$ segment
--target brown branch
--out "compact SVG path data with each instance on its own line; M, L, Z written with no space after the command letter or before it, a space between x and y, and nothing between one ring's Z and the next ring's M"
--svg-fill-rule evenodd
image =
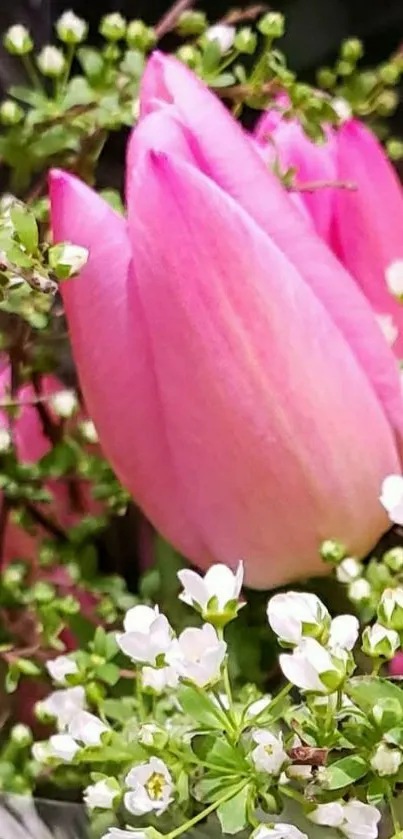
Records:
M67 541L67 533L56 523L31 502L25 500L24 505L31 518L53 536L60 540Z
M174 29L182 13L194 5L194 0L176 0L172 6L156 25L155 32L158 40Z
M9 502L7 498L4 493L1 500L0 515L0 568L4 567L3 566L3 556L5 539L9 515L10 509Z
M354 191L357 189L357 185L353 182L341 181L316 181L302 184L294 183L287 187L289 191L302 193L305 192L314 192L314 191L326 188L341 189L345 189L350 191Z
M255 4L257 5L250 6L244 9L231 9L221 20L222 23L230 25L236 25L240 23L252 21L253 22L257 17L265 12L269 8L267 4Z
M224 88L215 88L213 85L212 88L218 97L225 99L230 99L238 102L242 102L253 96L273 95L281 89L277 79L259 85L247 84L243 84L235 85Z

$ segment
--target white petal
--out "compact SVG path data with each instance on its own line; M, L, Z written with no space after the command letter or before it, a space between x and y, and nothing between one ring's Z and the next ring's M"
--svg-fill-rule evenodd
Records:
M344 818L344 811L343 804L339 802L331 802L327 804L320 805L312 812L307 815L309 819L316 824L324 826L335 827L339 827L343 824Z
M391 294L400 297L403 293L403 260L396 260L387 267L385 274L386 283Z
M181 600L189 605L198 604L203 610L206 607L210 596L204 579L198 574L191 570L184 569L178 572L178 578L182 585L184 590L179 596Z
M213 596L217 597L219 604L219 608L223 609L228 602L236 598L235 589L236 591L236 581L234 573L225 564L216 564L211 567L205 575L204 582L208 591L209 600Z
M130 609L126 614L123 622L124 628L126 632L139 632L147 635L151 625L158 615L159 613L158 607L151 608L151 607L144 605L139 605Z
M359 633L359 621L354 615L341 615L332 620L330 634L329 644L333 647L340 647L348 651L352 650L357 640Z

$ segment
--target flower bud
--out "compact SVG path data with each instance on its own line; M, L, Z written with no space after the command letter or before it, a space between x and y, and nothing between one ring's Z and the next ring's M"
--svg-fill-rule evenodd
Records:
M333 89L337 81L336 75L330 68L324 67L319 69L317 75L318 85L324 89L329 90Z
M341 51L341 58L347 61L355 63L362 57L364 52L362 43L359 39L355 38L351 38L342 42Z
M394 90L385 90L377 97L376 104L376 110L379 115L384 116L388 116L392 114L396 109L398 105L399 101L398 93Z
M56 78L60 76L66 67L64 53L56 47L48 45L43 48L37 57L37 62L39 69L43 75Z
M386 589L382 594L378 609L378 620L386 627L399 631L403 631L403 588L399 588L393 589Z
M21 107L17 103L12 100L5 100L0 106L0 120L2 124L10 126L18 124L24 118L24 113Z
M392 161L397 161L403 158L403 142L394 138L390 138L392 139L387 140L386 145L387 152L389 156Z
M74 415L78 408L78 401L77 396L74 390L66 389L66 390L57 392L51 396L50 403L52 408L57 415L65 419L69 418Z
M11 730L10 734L10 738L13 743L19 747L23 748L31 745L33 738L31 730L28 726L21 724L16 724Z
M6 49L11 54L20 56L25 55L32 51L33 47L33 42L29 32L25 27L19 24L15 24L5 34L3 42Z
M126 39L129 46L142 52L147 52L152 49L156 41L155 29L148 27L142 20L133 20L128 25L126 33Z
M399 749L391 748L382 742L377 748L370 762L372 770L381 777L386 777L391 775L395 775L398 771L402 762L403 756Z
M106 39L112 41L118 41L125 37L126 31L126 21L120 13L111 13L102 18L99 29L101 35Z
M209 41L216 42L222 54L228 53L234 43L236 32L235 27L227 24L216 24L208 29L205 34L205 38Z
M88 29L88 25L85 20L81 19L72 11L66 11L61 16L56 23L56 31L60 40L66 44L73 45L80 43L85 39Z
M203 34L207 27L207 19L205 13L201 11L186 10L181 15L177 25L177 29L180 35L184 37L189 36L197 36Z
M273 596L268 602L267 615L270 626L283 644L298 645L305 636L327 641L330 627L330 615L321 600L315 594L300 592L285 592Z
M68 243L64 243L50 248L49 253L49 263L57 278L62 280L70 278L79 273L87 262L89 253L86 248Z
M284 35L285 27L285 22L284 15L278 12L269 12L260 19L258 25L258 30L264 35L270 38L280 38Z
M389 567L392 572L396 573L400 572L403 568L403 547L395 547L386 552L383 556L383 560L385 564Z
M389 731L395 727L400 726L403 716L402 706L398 700L394 698L384 698L378 700L372 708L371 715L377 726L383 731Z
M99 441L99 437L95 426L92 420L85 420L80 423L79 428L81 434L85 441L90 444L97 444Z
M257 36L255 32L249 27L242 27L236 34L234 42L235 47L240 53L247 54L252 54L255 52L257 44Z
M346 551L344 546L339 542L335 540L325 540L322 544L320 549L320 553L324 561L333 564L337 564L343 560L346 555Z
M348 595L351 601L358 604L362 605L370 602L372 592L371 587L369 583L366 579L362 578L358 578L351 583L348 589Z
M5 428L0 428L0 455L5 454L11 450L12 446L12 438L10 432Z
M371 657L378 658L384 658L388 660L392 659L394 655L400 646L400 641L398 633L394 630L386 628L379 623L375 623L374 625L365 629L362 635L362 649L365 654Z
M176 54L178 59L184 64L191 69L195 69L198 65L200 60L200 53L198 49L190 45L186 44L178 48Z
M390 62L386 63L379 68L379 74L380 78L385 84L389 85L393 85L398 82L402 72L402 70L396 63Z
M336 576L339 582L347 584L352 582L361 576L362 572L362 566L360 562L353 557L346 557L336 568Z

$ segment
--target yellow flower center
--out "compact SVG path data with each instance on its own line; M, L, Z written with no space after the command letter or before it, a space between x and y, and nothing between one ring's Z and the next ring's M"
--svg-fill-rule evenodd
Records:
M265 751L268 756L274 755L273 754L273 746L269 745L265 746Z
M155 800L159 800L163 797L163 793L166 781L164 777L161 773L154 772L150 777L146 783L145 786L150 799Z

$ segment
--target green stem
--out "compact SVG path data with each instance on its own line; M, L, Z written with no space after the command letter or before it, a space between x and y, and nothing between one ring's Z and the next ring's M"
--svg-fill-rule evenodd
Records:
M76 44L69 44L65 58L65 68L62 77L58 80L58 84L57 95L61 96L64 94L67 83L68 83L75 54L76 48Z
M303 794L294 788L283 785L279 785L278 790L281 794L298 802L306 806L307 802Z
M342 710L343 700L343 692L341 688L339 688L339 690L337 692L337 698L336 711L338 712Z
M175 839L193 827L193 826L206 818L223 804L227 801L233 798L247 785L247 781L243 780L237 787L233 788L201 812L181 826L166 835L165 839Z
M135 684L136 696L138 704L139 715L141 724L145 722L147 716L146 711L144 705L143 695L142 690L140 673L138 670L136 674Z
M247 720L248 727L253 726L262 715L267 715L271 714L272 710L276 708L276 705L282 702L292 690L294 686L290 683L287 683L275 697L271 701L267 706L260 711L254 716Z
M390 787L388 793L388 801L391 815L393 824L394 832L395 836L399 835L401 830L401 826L395 808L395 803L393 797L393 793Z
M21 56L22 61L24 65L26 73L34 88L38 89L41 93L45 93L44 87L39 75L38 74L32 60L31 56L26 54L26 55Z
M374 661L373 668L371 673L371 677L375 677L378 676L378 675L383 663L382 659L377 659Z

